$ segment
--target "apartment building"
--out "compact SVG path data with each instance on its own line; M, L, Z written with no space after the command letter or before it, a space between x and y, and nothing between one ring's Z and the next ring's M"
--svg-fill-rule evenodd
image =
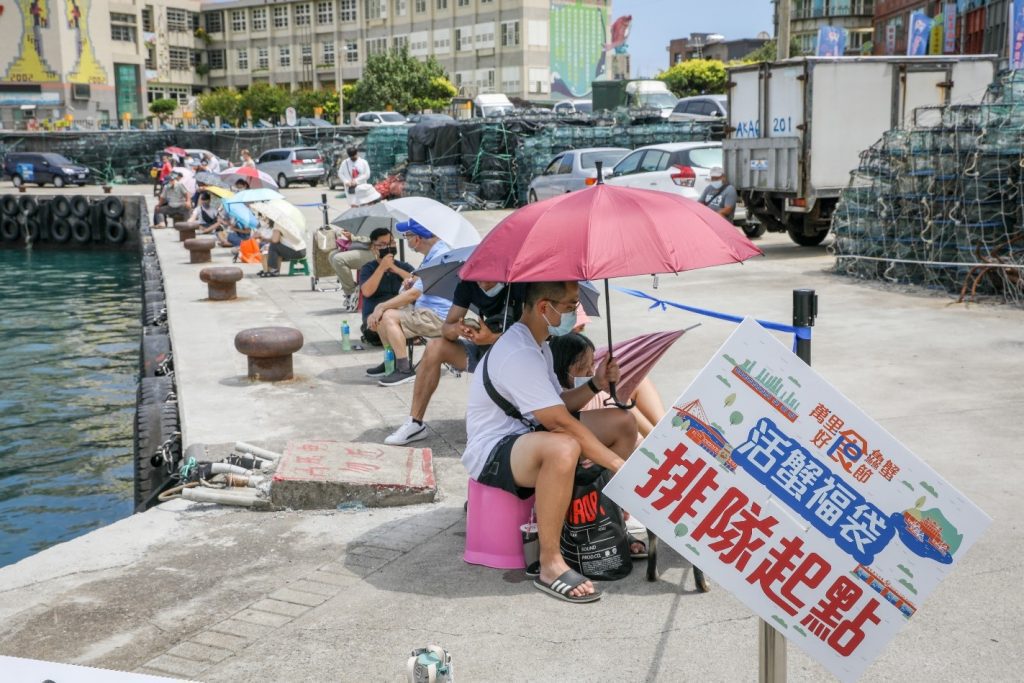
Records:
M245 87L257 81L291 87L333 88L359 79L368 56L404 45L414 57L435 57L464 95L490 92L498 92L533 100L549 100L589 92L589 82L606 71L604 44L608 40L611 0L459 0L211 0L203 3L202 26L210 39L207 48L209 87Z
M803 54L814 54L816 50L818 30L821 26L830 25L847 29L847 39L846 50L847 54L860 54L866 45L870 46L874 30L873 20L875 0L778 0L778 2L790 2L790 26L791 36L796 40ZM776 25L778 20L776 8Z

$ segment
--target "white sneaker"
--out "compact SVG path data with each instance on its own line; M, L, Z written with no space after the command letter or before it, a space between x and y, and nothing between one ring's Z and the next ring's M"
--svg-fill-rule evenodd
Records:
M350 312L355 310L358 304L358 293L354 293L352 294L347 294L343 295L343 300L342 304L345 311L349 311Z
M427 429L425 424L418 424L409 416L406 421L394 432L385 439L385 444L399 446L407 444L413 441L422 440L428 436Z

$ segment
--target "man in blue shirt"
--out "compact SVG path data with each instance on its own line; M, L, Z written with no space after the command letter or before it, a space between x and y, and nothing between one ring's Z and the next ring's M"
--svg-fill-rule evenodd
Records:
M439 337L453 301L442 297L423 294L422 281L417 278L412 281L406 281L406 289L396 296L378 304L366 321L367 328L377 333L383 342L390 345L396 355L395 371L385 376L384 363L366 370L369 376L382 378L379 383L384 386L393 386L415 381L415 373L412 369L405 340L415 337ZM436 265L451 248L432 233L414 220L398 223L396 227L413 250L425 256L420 268Z

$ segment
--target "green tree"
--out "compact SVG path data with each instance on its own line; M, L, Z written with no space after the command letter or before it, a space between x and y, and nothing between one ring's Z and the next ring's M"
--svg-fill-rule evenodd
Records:
M332 101L334 104L334 114L337 115L337 93L333 90L320 90L305 89L292 92L292 105L296 110L298 117L311 117L315 116L315 110L317 107L325 109L323 113L325 119L328 114L328 106Z
M178 102L176 99L164 98L155 100L149 104L149 109L150 113L158 117L161 122L170 116L178 107Z
M223 121L234 122L243 117L240 108L241 96L236 90L229 88L219 88L200 95L197 102L197 112L199 117L212 121L219 116Z
M405 113L419 112L426 108L438 109L446 107L456 92L440 64L432 56L422 61L410 55L406 47L372 55L368 58L362 77L355 85L351 98L346 97L346 109L351 108L358 111L380 110L390 108Z
M266 83L255 83L240 95L240 113L244 117L246 111L250 111L254 120L263 119L276 123L284 114L286 109L291 103L291 95L286 89Z
M681 97L703 94L713 94L724 93L727 76L724 63L717 60L709 60L691 59L676 64L666 71L659 74L657 78L665 82L668 87L676 96Z
M744 56L740 61L746 63L771 61L775 61L777 57L777 41L773 39L768 41L761 47ZM801 55L801 50L798 42L795 37L790 40L790 57L796 57Z

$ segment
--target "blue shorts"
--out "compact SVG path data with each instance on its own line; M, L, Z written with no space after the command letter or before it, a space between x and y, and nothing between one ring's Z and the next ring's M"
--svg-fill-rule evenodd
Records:
M239 233L233 231L229 231L226 238L229 243L234 247L239 247L244 239Z

